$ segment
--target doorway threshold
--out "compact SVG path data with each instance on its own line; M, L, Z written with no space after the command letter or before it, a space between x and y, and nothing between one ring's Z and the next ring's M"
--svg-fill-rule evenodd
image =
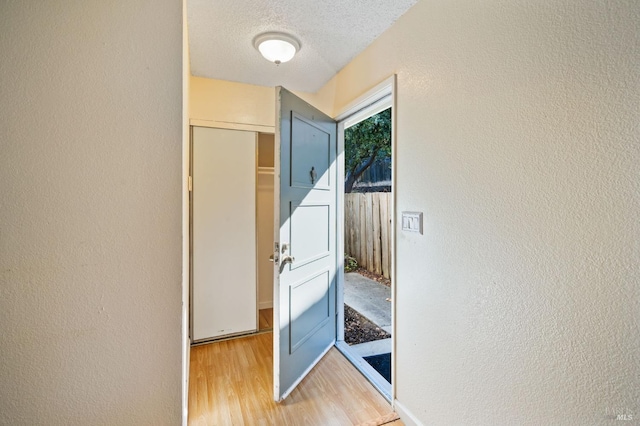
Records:
M335 346L363 375L385 399L391 403L391 384L387 380L356 352L353 348L343 341L336 341Z

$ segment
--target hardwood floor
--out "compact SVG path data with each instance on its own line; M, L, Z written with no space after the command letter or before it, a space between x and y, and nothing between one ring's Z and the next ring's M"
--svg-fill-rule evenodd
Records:
M346 359L334 347L298 386L284 402L278 404L273 401L272 356L272 333L263 333L251 336L193 347L191 351L189 393L189 426L232 425L376 425L386 424L402 425L388 403Z

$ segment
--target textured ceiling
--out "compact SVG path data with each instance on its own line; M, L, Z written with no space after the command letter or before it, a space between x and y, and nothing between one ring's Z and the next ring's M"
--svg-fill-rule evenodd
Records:
M292 90L315 92L390 26L418 0L188 0L187 6L191 68L192 75L266 86L282 85ZM300 40L302 47L292 61L277 66L265 60L253 46L252 41L255 36L266 31L278 31L290 33Z

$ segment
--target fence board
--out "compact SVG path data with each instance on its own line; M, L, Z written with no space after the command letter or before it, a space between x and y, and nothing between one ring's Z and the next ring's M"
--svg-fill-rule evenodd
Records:
M361 240L362 240L360 227L361 223L360 218L360 200L357 196L352 198L353 204L353 210L354 218L353 216L354 244L355 249L354 253L357 261L362 257L361 244Z
M352 199L345 197L344 200L344 244L345 254L353 256L350 252L350 248L353 247L353 240L354 236L353 229L353 220L352 203Z
M365 193L365 220L366 224L365 228L367 233L366 238L366 250L367 260L366 262L368 270L374 271L373 248L374 239L373 226L373 202L371 193Z
M360 257L358 261L359 265L363 266L364 268L368 268L367 259L368 261L367 250L367 238L366 205L366 198L363 194L359 194L358 198L359 202L359 212L358 216L359 220L360 236Z
M381 258L381 240L380 231L381 227L380 220L380 200L379 193L371 193L372 203L372 214L371 219L373 233L372 237L373 241L373 271L378 275L382 275Z
M381 226L380 230L381 238L381 259L382 275L388 279L390 276L390 248L389 239L390 229L388 204L387 199L390 198L381 196L380 201L380 222Z
M370 271L390 278L391 266L391 229L392 225L391 210L391 193L351 193L345 195L345 254L354 257L360 266Z

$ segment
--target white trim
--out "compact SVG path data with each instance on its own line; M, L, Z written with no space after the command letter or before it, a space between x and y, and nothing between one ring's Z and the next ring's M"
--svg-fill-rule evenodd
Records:
M280 109L281 101L281 87L275 87L275 106L274 153L274 236L274 243L280 243L280 172L276 173L275 170L280 170L280 143L281 137L280 133L281 113ZM274 401L280 401L280 334L279 329L281 321L280 310L280 275L277 267L274 264L273 273L273 324L274 328L273 337L273 383Z
M181 229L182 233L181 244L181 303L182 307L181 312L181 392L182 396L181 400L182 426L188 426L190 355L190 347L191 343L190 336L191 331L190 312L191 303L190 297L190 194L188 185L190 173L190 152L191 130L189 123L189 89L190 81L187 20L187 0L181 0L182 16L182 59L181 63L182 81L182 126L181 149L182 160L181 183Z
M336 284L337 288L336 303L336 337L337 341L344 341L344 309L339 307L344 307L344 184L345 180L344 163L344 122L337 122L337 154L336 158L337 170L337 178L338 188L336 188L336 259L337 263L336 268Z
M301 376L296 379L296 380L286 392L284 392L280 400L276 401L279 402L285 400L289 395L296 387L308 374L317 364L328 352L335 344L335 339L328 346L311 364L302 374Z
M402 404L398 400L394 400L393 407L394 409L400 417L403 423L407 426L423 426L423 423L418 420L416 416L412 413Z
M391 305L392 337L391 367L392 387L392 400L395 400L396 396L397 383L396 366L397 343L396 336L396 319L397 283L395 270L396 258L397 254L396 249L396 227L397 221L396 217L397 183L397 167L398 163L397 148L397 79L395 73L390 81L391 89L391 117L392 123L391 138L392 171L391 180L392 184L390 221L391 220L390 238L391 266L390 270L391 290L391 295L392 301Z
M275 129L275 126L260 125L254 124L242 123L219 121L212 120L194 119L190 119L189 122L191 126L202 127L218 128L222 129L235 130L252 131L264 133L274 133Z
M187 348L187 356L185 361L186 365L186 379L183 379L183 385L187 388L182 392L187 392L183 394L183 404L182 411L183 415L182 422L182 426L188 426L188 408L189 384L190 362L191 339L189 337L187 340L188 347ZM187 314L188 317L188 311Z
M258 240L259 230L258 202L259 180L259 169L258 165L259 155L259 136L258 132L255 132L254 153L255 164L254 173L254 201L255 205L254 218L255 233L254 231L255 267L255 325L256 332L260 330L259 298L260 294L259 278L258 251L259 244Z
M371 104L361 108L343 120L344 126L346 128L353 126L364 120L385 110L393 106L392 95L388 94Z

